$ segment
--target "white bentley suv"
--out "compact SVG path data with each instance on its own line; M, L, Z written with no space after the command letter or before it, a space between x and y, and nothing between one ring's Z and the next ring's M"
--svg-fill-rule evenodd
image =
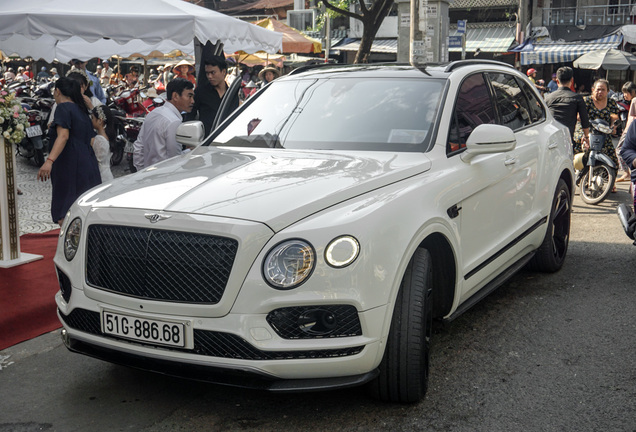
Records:
M387 401L416 402L427 392L432 319L452 320L527 264L537 271L555 272L563 266L568 246L573 185L572 149L568 129L553 119L533 85L511 66L491 61L461 61L442 65L351 65L308 68L277 79L246 101L192 151L89 190L72 206L62 227L55 261L60 287L56 299L65 345L72 351L134 367L196 379L281 392L319 390L366 384L375 396Z

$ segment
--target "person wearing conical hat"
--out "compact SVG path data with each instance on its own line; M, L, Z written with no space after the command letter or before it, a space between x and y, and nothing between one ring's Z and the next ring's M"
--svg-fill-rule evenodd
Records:
M264 68L259 72L258 76L260 80L259 87L263 87L268 84L272 81L280 76L280 72L275 67L269 66Z
M178 77L184 78L191 82L196 86L196 78L194 74L195 70L194 66L186 60L182 60L174 66L173 70L175 78Z

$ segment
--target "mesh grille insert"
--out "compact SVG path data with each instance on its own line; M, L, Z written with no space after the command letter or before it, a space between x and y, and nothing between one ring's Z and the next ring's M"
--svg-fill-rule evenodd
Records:
M155 300L191 303L205 303L214 304L220 301L229 277L238 246L238 242L232 239L203 234L108 225L91 225L88 230L87 249L87 283L92 286L130 296Z

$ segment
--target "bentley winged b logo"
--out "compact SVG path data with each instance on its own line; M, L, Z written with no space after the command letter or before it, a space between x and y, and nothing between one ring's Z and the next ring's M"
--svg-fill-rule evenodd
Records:
M173 216L157 213L147 213L144 215L151 223L155 223L161 220L163 220L171 218Z

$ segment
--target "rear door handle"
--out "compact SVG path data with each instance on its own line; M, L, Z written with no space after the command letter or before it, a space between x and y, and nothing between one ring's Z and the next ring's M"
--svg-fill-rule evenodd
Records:
M505 165L508 166L515 164L517 160L516 157L509 157L505 159Z

